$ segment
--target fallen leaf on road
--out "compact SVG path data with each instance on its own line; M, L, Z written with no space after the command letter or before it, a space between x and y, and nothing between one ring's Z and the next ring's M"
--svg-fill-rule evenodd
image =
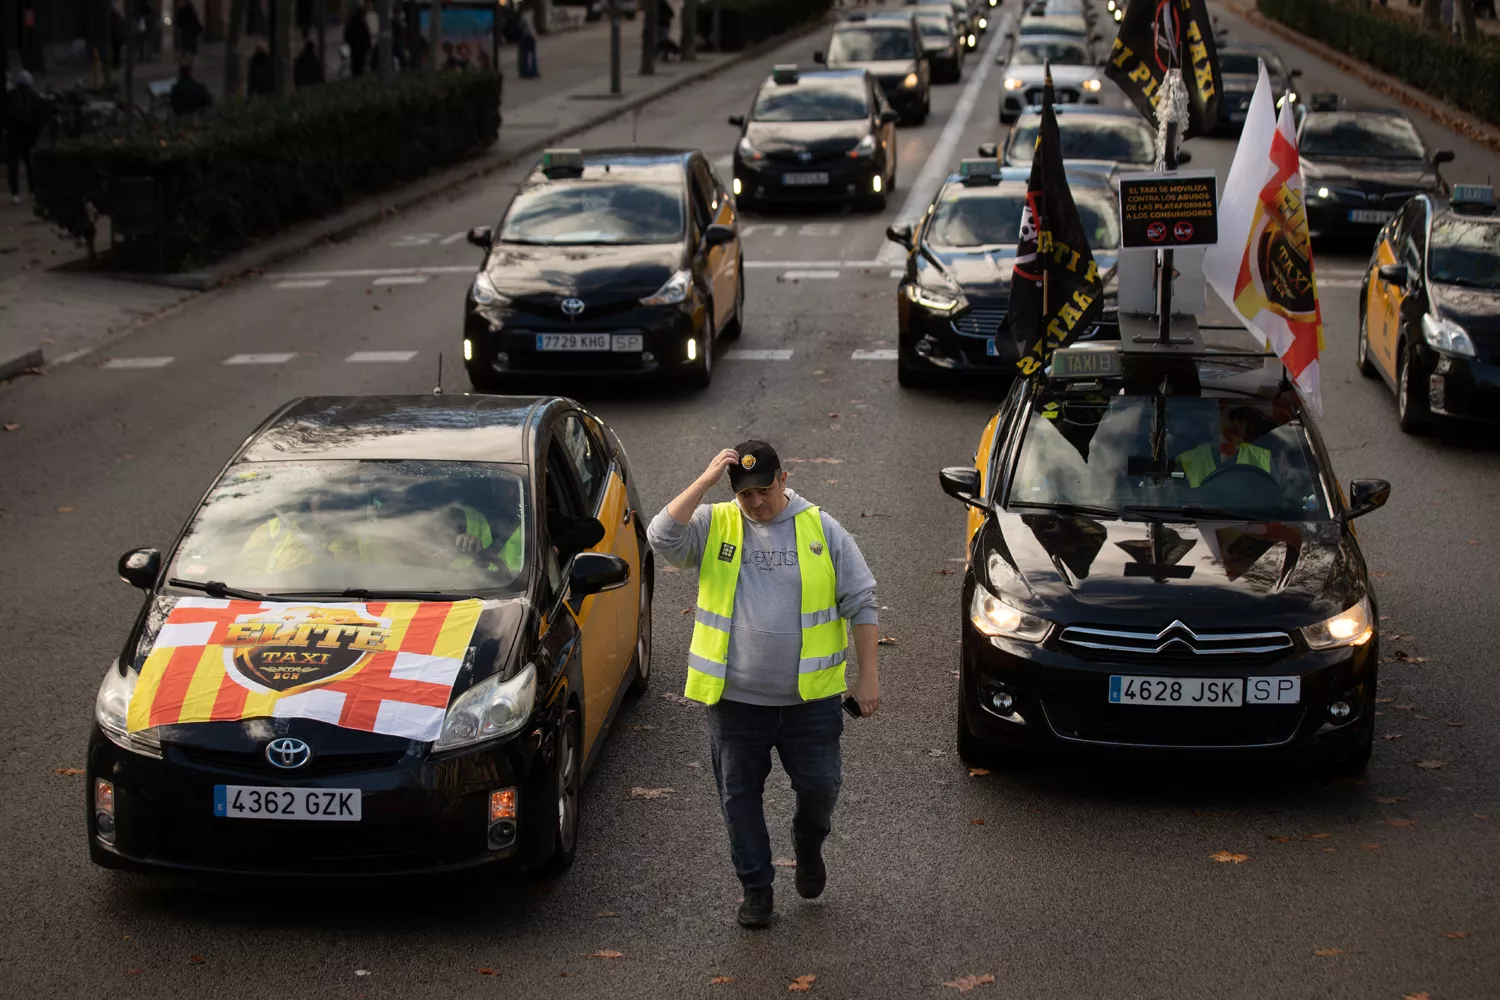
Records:
M1389 825L1395 827L1403 827L1414 826L1418 824L1417 819L1397 818L1389 818L1384 821Z
M1374 799L1379 804L1390 805L1405 801L1405 797L1389 796L1379 796Z
M7 423L3 425L4 431L11 432L20 430L22 425L18 423Z
M1338 849L1334 847L1326 847L1322 849L1324 853L1337 853Z
M1491 818L1490 814L1484 814L1472 813L1471 815L1475 818L1483 820L1487 820Z
M600 950L584 957L591 957L605 959L617 959L623 957L623 953L615 950Z
M954 570L947 568L943 568L933 571L934 575L953 575Z
M635 724L631 726L632 729L637 730L653 730L656 728L654 725L647 723Z
M362 977L371 975L370 971L365 969L355 969L354 975Z
M1455 728L1464 726L1466 724L1462 721L1449 721L1445 723L1446 726Z
M820 457L818 458L789 458L781 460L785 463L801 463L824 464L842 464L844 460L834 458Z
M970 820L971 825L985 825L985 819L975 818Z
M938 749L932 749L928 751L928 756L936 758L946 756L946 752Z
M1276 835L1271 835L1267 834L1267 839L1277 843L1289 843L1293 840L1291 837Z
M1390 733L1386 734L1382 734L1382 739L1389 741L1393 741L1402 738L1403 734L1397 733Z
M1376 700L1377 703L1382 704L1387 704L1391 703L1395 701L1395 697L1378 697Z
M191 964L204 964L206 960L204 956L200 954L193 954L188 957L188 962Z
M1403 705L1393 705L1391 706L1393 710L1404 711L1412 711L1415 706L1410 704Z
M701 769L701 763L697 762L687 762L685 766L692 769Z
M125 977L130 977L135 976L141 973L142 969L138 967L132 967L130 968L126 968L123 973Z
M727 976L714 976L709 981L709 985L722 985L732 983L735 981L733 977Z
M481 967L476 970L479 974L487 976L494 976L499 975L495 969L487 967Z
M56 511L62 513L71 512L75 509L71 506L59 506Z
M898 640L891 636L884 636L879 638L877 644L883 646L892 646L898 644Z
M795 860L783 859L775 859L772 863L774 867L789 868L795 868L796 864Z
M73 776L85 774L85 769L74 767L63 767L54 769L55 774L66 776Z
M1467 932L1457 931L1451 931L1444 934L1445 938L1458 940L1467 938L1469 936Z
M1324 948L1316 949L1313 954L1317 957L1330 957L1340 955L1344 953L1342 949L1329 947L1331 948Z
M1306 840L1323 840L1331 838L1332 834L1328 833L1314 833L1306 835L1301 839Z
M796 978L788 987L788 992L806 992L811 990L811 984L818 978L814 975L803 975Z
M1403 995L1402 1000L1431 1000L1431 997L1429 993L1424 991L1419 993L1412 993Z
M828 419L835 419L839 417L839 414L836 412L828 412Z
M1249 856L1244 854L1232 853L1226 850L1221 850L1209 856L1213 860L1220 863L1228 863L1241 864L1249 860Z
M681 695L671 692L661 694L661 699L680 706L691 706L697 704L691 700Z
M979 767L969 769L969 776L974 777L989 775L991 772L987 769Z
M618 912L610 911L600 911L595 914L596 917L603 918L615 918L619 916Z
M636 786L629 789L629 796L633 798L646 799L659 799L673 793L675 790L671 788L648 788Z
M1380 844L1376 843L1366 843L1360 845L1362 850L1369 851L1376 851L1380 850Z
M981 985L991 984L995 982L994 974L982 974L965 976L954 980L942 983L941 985L955 989L961 994L966 993Z
M686 607L680 610L680 615L688 615L694 613L694 608L690 607Z
M1448 762L1439 760L1425 760L1417 763L1417 767L1430 770L1438 769L1447 766Z

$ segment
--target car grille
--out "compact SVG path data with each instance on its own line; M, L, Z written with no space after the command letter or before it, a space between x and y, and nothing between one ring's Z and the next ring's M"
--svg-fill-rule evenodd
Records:
M1357 189L1334 187L1327 188L1334 200L1340 203L1352 205L1379 205L1398 209L1411 198L1423 192L1416 190L1386 191L1368 191Z
M1178 620L1159 631L1129 628L1072 625L1063 629L1057 641L1082 658L1144 663L1193 662L1211 666L1216 663L1271 659L1290 651L1294 645L1291 636L1283 631L1216 630L1198 633Z
M1049 725L1062 738L1090 742L1153 747L1247 747L1268 746L1288 742L1295 734L1303 715L1303 705L1255 705L1255 711L1222 710L1159 706L1109 704L1101 698L1098 702L1065 701L1045 697L1042 706Z
M381 770L395 766L405 755L405 749L362 753L322 754L315 751L310 762L304 767L293 770L280 769L270 764L262 749L247 751L225 750L193 746L178 746L173 750L188 762L198 766L264 776L275 775L281 777L313 777Z
M1079 102L1081 95L1079 90L1070 88L1054 88L1055 102L1061 104ZM1026 101L1028 105L1040 106L1043 102L1044 88L1037 87L1026 91Z
M370 823L333 823L325 824L271 820L244 822L221 820L211 826L163 824L152 858L167 863L221 869L286 873L337 874L426 869L443 864L452 847L436 840L431 829ZM478 850L478 844L465 846Z
M828 151L813 152L807 159L802 159L800 152L788 151L766 153L765 158L768 163L782 169L813 171L827 171L831 169L841 169L848 166L851 159L846 152Z
M520 300L513 302L512 306L518 321L523 316L548 322L552 324L581 332L597 329L600 323L608 321L610 317L627 313L639 306L638 300L634 299L605 303L585 299L585 308L579 315L571 316L564 313L559 304Z
M961 336L990 338L997 335L1004 326L1008 311L1006 307L972 307L950 321L953 331Z

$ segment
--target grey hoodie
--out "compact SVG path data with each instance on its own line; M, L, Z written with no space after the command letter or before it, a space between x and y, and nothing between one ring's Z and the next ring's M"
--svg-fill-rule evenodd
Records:
M724 699L757 705L778 706L799 704L798 668L801 646L801 590L793 518L813 505L788 488L788 506L770 523L762 524L742 516L744 537L732 619ZM838 606L841 616L856 625L877 623L876 581L852 537L829 513L819 512L836 574ZM664 508L651 522L647 535L654 551L673 566L699 566L705 549L711 521L711 505L699 505L687 526L677 523Z

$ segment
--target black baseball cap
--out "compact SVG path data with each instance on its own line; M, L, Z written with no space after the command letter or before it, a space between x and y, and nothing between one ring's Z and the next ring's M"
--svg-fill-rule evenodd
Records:
M736 446L735 450L740 456L740 461L728 467L731 489L737 493L747 489L765 488L772 484L781 468L779 457L773 447L765 441L750 440Z

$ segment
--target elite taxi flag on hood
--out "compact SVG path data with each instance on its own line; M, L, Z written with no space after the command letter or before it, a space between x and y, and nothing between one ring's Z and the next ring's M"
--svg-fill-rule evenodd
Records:
M1213 26L1204 0L1130 0L1106 67L1106 75L1120 87L1153 125L1157 125L1156 108L1162 97L1167 69L1180 68L1189 97L1189 123L1184 138L1210 131L1219 120L1222 88L1222 75L1213 36Z
M1260 335L1279 356L1310 407L1321 413L1319 362L1323 336L1295 128L1290 103L1282 110L1279 123L1264 62L1239 145L1224 187L1219 210L1219 241L1205 252L1205 278L1251 331Z
M1067 182L1054 103L1053 83L1048 65L1045 78L1041 119L1019 231L1019 244L1013 270L1009 322L1018 350L1018 369L1028 376L1045 367L1053 352L1092 327L1103 309L1103 281L1092 255L1085 230Z

